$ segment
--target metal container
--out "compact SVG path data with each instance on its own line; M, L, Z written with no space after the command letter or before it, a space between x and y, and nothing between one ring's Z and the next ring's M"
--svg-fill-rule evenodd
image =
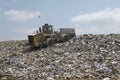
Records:
M68 34L75 33L75 29L73 28L60 28L60 33L64 34Z

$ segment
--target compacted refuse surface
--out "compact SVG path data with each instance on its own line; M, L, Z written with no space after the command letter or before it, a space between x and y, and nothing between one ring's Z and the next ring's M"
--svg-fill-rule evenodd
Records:
M16 40L8 41L1 41L0 44L0 80L120 80L120 34L113 34L105 35L103 34L99 35L87 34L83 34L85 35L80 35L71 39L72 40L66 41L68 42L56 43L55 45L40 49L41 48L31 48L28 44L27 40L15 41Z

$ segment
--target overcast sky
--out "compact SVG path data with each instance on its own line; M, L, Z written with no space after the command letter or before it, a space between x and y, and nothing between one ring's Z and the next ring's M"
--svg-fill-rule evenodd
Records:
M99 34L119 33L120 33L120 0L0 0L0 40L27 39L27 35L30 33L34 32L34 31L45 23L47 23L52 24L55 30L59 30L60 27L72 27L76 29L76 35L88 33ZM40 18L37 16L41 16Z

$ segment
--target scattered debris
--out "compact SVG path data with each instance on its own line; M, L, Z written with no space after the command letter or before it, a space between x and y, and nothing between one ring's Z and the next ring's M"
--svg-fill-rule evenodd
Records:
M76 37L66 42L60 43L58 43L52 46L48 47L42 49L30 50L30 46L27 45L27 40L19 41L6 41L0 42L0 80L48 80L120 80L120 39L119 34L101 35L84 34Z

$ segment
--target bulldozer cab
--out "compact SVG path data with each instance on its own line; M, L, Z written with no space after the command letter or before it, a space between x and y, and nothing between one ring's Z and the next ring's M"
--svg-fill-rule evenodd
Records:
M42 26L42 32L45 33L49 34L53 33L53 30L52 25L50 25L46 24Z

